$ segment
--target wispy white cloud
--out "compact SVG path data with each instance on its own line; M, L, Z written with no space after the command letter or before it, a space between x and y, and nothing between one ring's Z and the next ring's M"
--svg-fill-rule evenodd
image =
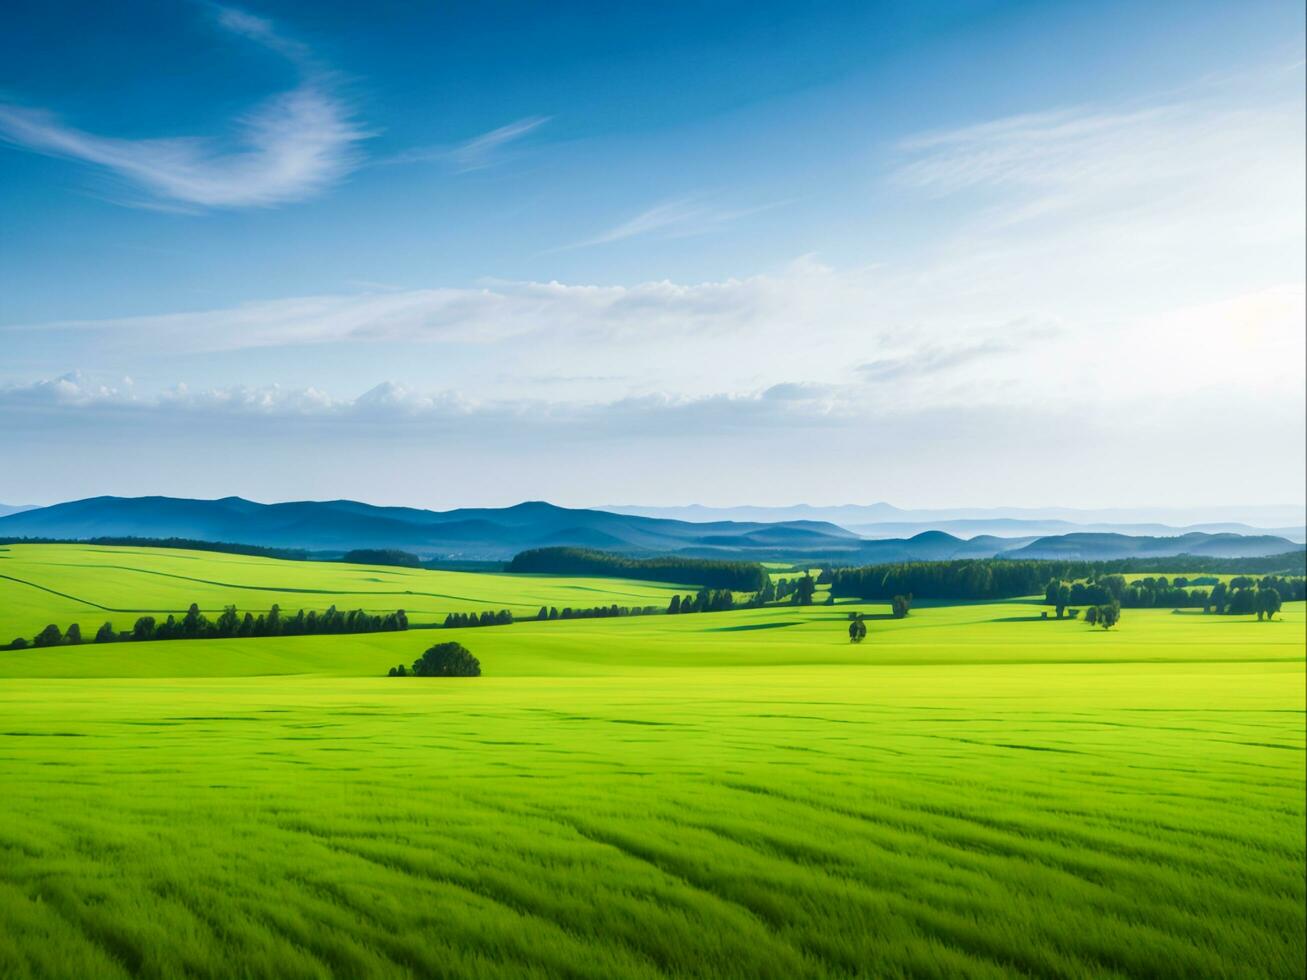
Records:
M152 393L143 392L128 378L112 384L95 380L77 371L54 378L0 386L0 405L17 425L20 414L35 415L46 423L59 419L118 419L187 416L197 419L329 420L423 424L438 427L451 424L490 432L507 421L519 426L549 427L579 425L595 431L673 430L687 420L727 426L845 424L856 414L857 385L788 384L757 390L691 397L662 393L597 401L547 401L539 399L473 399L457 390L426 392L393 382L383 382L354 397L335 397L316 387L251 386L243 385L195 388L183 383Z
M728 209L712 205L701 197L688 196L664 201L592 237L561 247L565 249L579 248L612 243L641 236L654 235L666 238L686 237L707 234L721 230L734 221L778 205L772 204L746 208Z
M454 149L450 155L458 170L463 172L481 169L489 166L495 161L496 153L509 143L519 140L548 122L551 117L545 116L534 116L515 121L467 141Z
M480 288L391 289L279 299L214 310L150 316L81 320L0 327L0 333L12 340L59 333L130 347L165 341L177 351L208 351L349 341L379 343L415 341L481 343L540 335L555 342L602 339L660 342L673 335L715 336L810 317L810 306L827 307L854 288L847 280L832 277L819 267L800 264L777 275L684 284L663 280L626 286L535 282L490 281Z
M517 120L453 146L415 147L380 161L387 164L430 163L445 163L458 173L463 173L486 169L503 161L505 147L524 138L550 121L554 117L537 115Z
M221 7L217 19L220 26L270 48L298 64L304 77L296 88L272 97L252 112L236 120L230 140L201 137L154 139L125 139L95 134L66 124L48 110L0 103L0 139L34 152L73 159L101 167L144 192L147 198L127 202L139 205L203 209L267 207L305 199L336 183L357 164L356 145L366 137L344 102L332 93L327 74L312 68L308 51L298 42L281 36L269 21L233 8Z
M1232 222L1234 231L1253 228L1289 232L1302 226L1292 202L1285 199L1303 170L1303 125L1301 96L1245 102L1220 87L1183 99L1128 106L1081 106L1002 118L954 129L922 133L899 142L904 161L892 176L897 186L937 196L974 194L993 205L980 213L983 221L996 229L1039 220L1073 233L1082 222L1098 228L1108 221L1129 221L1151 234L1182 228L1187 235L1200 223Z

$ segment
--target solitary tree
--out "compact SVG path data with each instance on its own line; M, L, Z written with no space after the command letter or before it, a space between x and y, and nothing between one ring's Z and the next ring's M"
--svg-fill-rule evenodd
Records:
M79 624L73 623L68 628L65 635L65 641L69 644L75 645L83 642L82 636Z
M106 621L97 631L95 638L95 643L100 643L113 642L117 640L117 635L113 628L112 623Z
M907 595L896 595L891 599L892 614L894 618L898 619L905 618L910 611L912 598L911 594Z
M430 648L412 665L412 672L415 676L432 677L450 677L479 676L481 672L479 661L461 644L457 642L438 643Z
M1273 619L1274 614L1280 611L1282 602L1279 592L1274 587L1259 589L1256 596L1257 615L1259 622L1265 613L1267 621Z
M1120 618L1120 603L1114 600L1112 603L1100 607L1098 615L1098 624L1105 630L1109 629L1117 624Z
M848 629L849 638L851 643L860 643L865 638L867 631L865 623L860 614L850 622Z

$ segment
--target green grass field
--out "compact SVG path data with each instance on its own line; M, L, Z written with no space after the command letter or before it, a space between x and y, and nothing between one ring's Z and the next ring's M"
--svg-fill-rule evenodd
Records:
M850 646L843 628L851 608L881 618L886 607L843 605L381 634L79 646L0 653L0 976L826 976L1289 977L1304 976L1305 608L1291 603L1277 622L1130 609L1111 633L1039 617L1039 605L1015 601L915 607L908 620L871 619L867 642ZM417 621L475 608L664 603L674 588L646 583L399 570L272 561L208 553L16 545L0 555L0 638L31 634L49 622L90 625L201 606L407 609ZM463 680L385 679L385 669L455 637L481 658L485 676Z

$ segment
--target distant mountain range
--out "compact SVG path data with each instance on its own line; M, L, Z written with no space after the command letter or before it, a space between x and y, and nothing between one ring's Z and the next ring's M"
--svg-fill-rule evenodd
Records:
M11 505L0 503L0 517L29 510L36 509L36 505Z
M694 505L678 507L604 506L609 512L692 521L740 520L770 522L797 520L827 521L872 538L907 537L929 530L942 530L967 538L987 534L1004 537L1025 537L1087 531L1140 535L1170 536L1191 532L1273 534L1307 542L1307 513L1301 505L1197 508L1125 508L1086 510L1067 508L1003 508L903 509L884 502L865 505L816 506L804 504L781 507L742 506L717 508Z
M442 512L400 507L380 507L349 500L263 504L236 497L208 500L161 497L94 497L0 517L0 537L32 536L62 538L109 536L174 537L332 552L364 548L400 548L429 558L506 559L527 548L567 545L638 554L677 553L692 550L716 553L798 553L846 550L860 539L850 531L824 522L796 521L777 523L735 522L696 523L613 514L601 511L562 508L543 502L528 502L505 508L463 509Z
M505 508L472 508L439 512L406 507L381 507L349 500L263 504L236 497L208 500L161 497L98 497L0 515L0 538L172 537L307 550L334 556L358 548L397 548L428 558L501 561L529 548L566 545L638 555L679 554L699 557L806 558L862 563L990 557L1103 559L1188 554L1218 557L1252 557L1298 550L1301 546L1281 535L1191 532L1166 535L1133 535L1099 532L1006 536L982 533L967 539L935 527L909 536L868 539L828 521L800 519L784 521L690 521L560 507L544 502L528 502Z

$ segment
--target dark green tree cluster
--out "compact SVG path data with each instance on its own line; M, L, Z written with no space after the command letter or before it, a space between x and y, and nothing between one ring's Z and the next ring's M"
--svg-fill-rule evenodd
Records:
M407 630L409 623L404 609L380 616L360 610L339 612L334 605L324 612L299 610L294 616L284 616L278 605L273 605L266 615L240 614L235 606L227 606L216 620L209 620L193 602L181 620L171 614L162 622L151 616L138 617L131 630L116 631L109 621L99 627L94 638L95 643L202 639L359 633ZM65 633L51 623L31 641L31 646L73 645L84 641L78 624L72 624ZM30 644L20 637L9 645L9 649L22 649Z
M694 595L673 596L666 613L673 614L728 611L736 607L733 591L726 589L714 590L704 588Z
M806 573L796 581L792 602L797 605L812 605L817 583L810 574Z
M465 677L480 676L481 668L478 660L468 649L458 642L446 642L434 645L428 649L408 668L401 664L388 670L388 676L449 677Z
M511 625L514 621L511 611L506 609L502 609L496 612L484 609L481 613L451 613L447 615L442 625L446 628L465 628L502 625Z
M779 578L771 590L774 594L775 600L780 601L788 600L794 605L811 605L816 591L816 586L821 579L815 579L806 571L802 576L791 579Z
M1291 581L1268 577L1256 583L1245 577L1235 577L1228 584L1220 583L1211 589L1210 606L1205 608L1218 614L1235 615L1256 615L1259 621L1273 618L1280 610L1286 594L1292 599L1298 598L1298 592Z
M589 549L562 547L551 547L525 551L514 557L505 570L516 573L540 573L618 577L673 583L686 583L711 588L755 592L763 588L769 577L764 567L756 562L701 559L673 556L640 559Z
M1259 592L1274 592L1280 601L1301 601L1307 598L1307 579L1269 575L1258 580L1247 576L1235 576L1228 584L1209 576L1192 580L1181 575L1169 580L1166 576L1148 576L1128 583L1123 575L1101 575L1086 581L1065 582L1054 578L1045 588L1045 602L1055 607L1059 619L1068 605L1103 604L1114 600L1123 608L1198 608L1219 614L1248 615L1266 611L1264 603L1270 598L1256 599ZM1201 587L1210 583L1212 588Z
M911 595L932 599L970 599L1009 598L1037 593L1043 590L1051 574L1058 575L1067 563L992 559L971 559L933 562L911 562L824 570L819 578L829 581L832 595L867 600L892 600L895 595Z
M341 559L342 562L354 564L381 565L414 568L421 568L421 559L416 554L396 549L358 549L347 552Z
M579 608L564 607L561 611L556 607L541 607L536 617L537 621L619 617L657 614L660 610L655 606L631 607L614 605Z
M1229 559L1180 556L1168 559L1125 559L1099 562L1048 560L1023 560L999 558L904 563L851 567L824 568L817 582L829 582L833 596L878 600L890 599L895 594L910 594L929 599L977 599L1010 598L1043 593L1051 580L1091 582L1115 576L1122 579L1122 595L1111 596L1124 600L1124 573L1165 572L1228 574L1243 571L1270 576L1293 575L1283 581L1302 579L1303 552L1295 552L1271 558ZM1074 598L1071 603L1088 604L1085 598ZM1282 592L1283 601L1291 600ZM1193 580L1190 585L1204 584Z
M1121 605L1116 599L1101 605L1091 606L1085 610L1083 622L1092 627L1096 625L1106 630L1110 629L1120 621Z

